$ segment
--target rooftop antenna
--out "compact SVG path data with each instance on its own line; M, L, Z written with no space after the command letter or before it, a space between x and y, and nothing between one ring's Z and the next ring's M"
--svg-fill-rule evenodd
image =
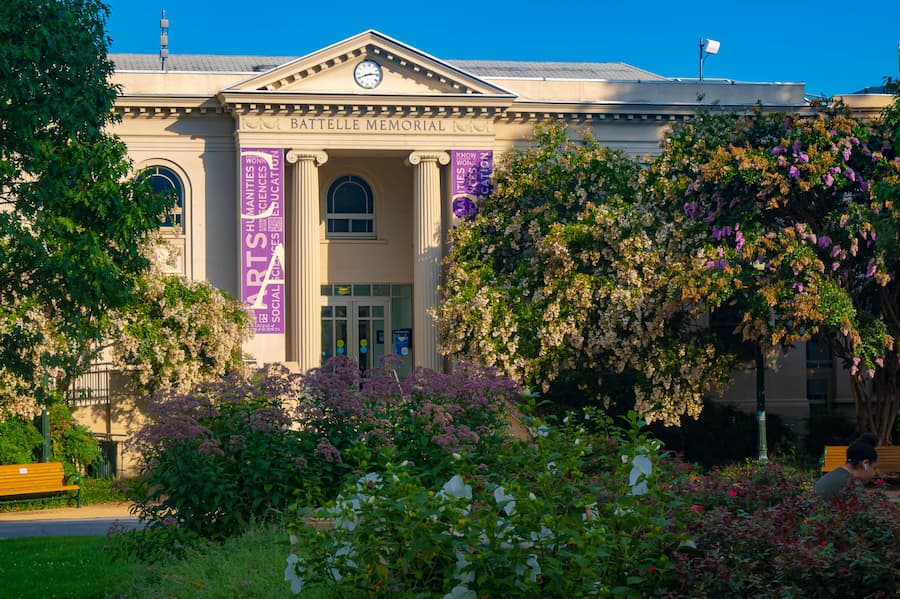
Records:
M699 45L700 54L699 67L699 78L701 82L703 79L703 65L706 58L710 55L714 55L718 53L720 46L720 42L715 40L709 39L703 40L701 37Z
M161 30L160 37L160 51L161 69L163 72L167 72L167 64L169 56L168 43L168 26L169 22L166 16L165 10L162 10L160 25Z

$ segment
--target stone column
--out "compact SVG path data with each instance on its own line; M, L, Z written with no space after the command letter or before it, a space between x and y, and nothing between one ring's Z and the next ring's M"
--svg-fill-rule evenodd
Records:
M294 165L292 179L292 195L291 199L292 217L289 224L289 232L291 241L288 262L290 296L293 317L290 323L290 354L301 372L320 366L322 353L321 340L321 285L319 244L320 210L319 181L317 167L325 163L329 157L324 151L290 150L287 154L287 161Z
M438 352L438 330L430 311L438 306L438 288L441 278L442 242L440 166L450 163L450 155L444 152L416 152L409 154L408 162L414 169L414 236L413 349L415 365L442 371L442 359Z

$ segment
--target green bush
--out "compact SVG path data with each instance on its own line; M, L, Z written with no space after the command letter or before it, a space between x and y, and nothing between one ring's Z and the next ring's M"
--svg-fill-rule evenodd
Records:
M55 403L49 408L50 426L50 433L53 459L63 463L68 473L82 473L93 463L101 458L100 448L97 440L87 427L75 423L68 407L63 403ZM40 417L35 422L39 425Z
M340 496L315 515L335 520L335 530L316 531L300 516L290 526L295 543L284 575L296 594L310 585L329 587L333 596L406 597L518 597L649 596L673 575L669 552L685 539L678 524L687 510L676 494L661 487L673 465L658 450L658 444L638 431L636 426L624 432L605 423L606 436L591 436L583 426L563 434L547 424L536 427L534 442L510 442L487 464L461 455L450 460L457 473L441 487L430 486L412 463L391 464L381 473L372 472L347 485Z
M32 463L40 454L42 439L41 434L31 422L27 422L19 417L9 416L0 421L0 464L11 464Z

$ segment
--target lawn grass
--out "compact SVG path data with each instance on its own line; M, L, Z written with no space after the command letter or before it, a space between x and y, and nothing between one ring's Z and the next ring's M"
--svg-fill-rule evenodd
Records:
M278 526L253 531L236 538L191 552L182 560L151 564L114 559L103 549L110 541L100 536L44 537L0 540L0 598L5 599L175 599L285 598L292 597L288 583L284 581L284 571L289 550L286 533ZM303 599L334 599L334 590L306 587L302 595Z
M105 597L106 590L130 575L131 566L124 563L112 563L103 549L107 541L105 537L97 536L41 537L0 540L0 595L5 599L96 599Z

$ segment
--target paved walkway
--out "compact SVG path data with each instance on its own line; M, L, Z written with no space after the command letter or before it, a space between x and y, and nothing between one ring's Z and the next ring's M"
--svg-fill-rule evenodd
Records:
M43 536L63 536L106 535L111 526L115 523L127 529L133 529L141 526L137 518L129 513L129 503L110 503L81 506L81 508L68 507L21 511L0 512L0 539L11 538Z

